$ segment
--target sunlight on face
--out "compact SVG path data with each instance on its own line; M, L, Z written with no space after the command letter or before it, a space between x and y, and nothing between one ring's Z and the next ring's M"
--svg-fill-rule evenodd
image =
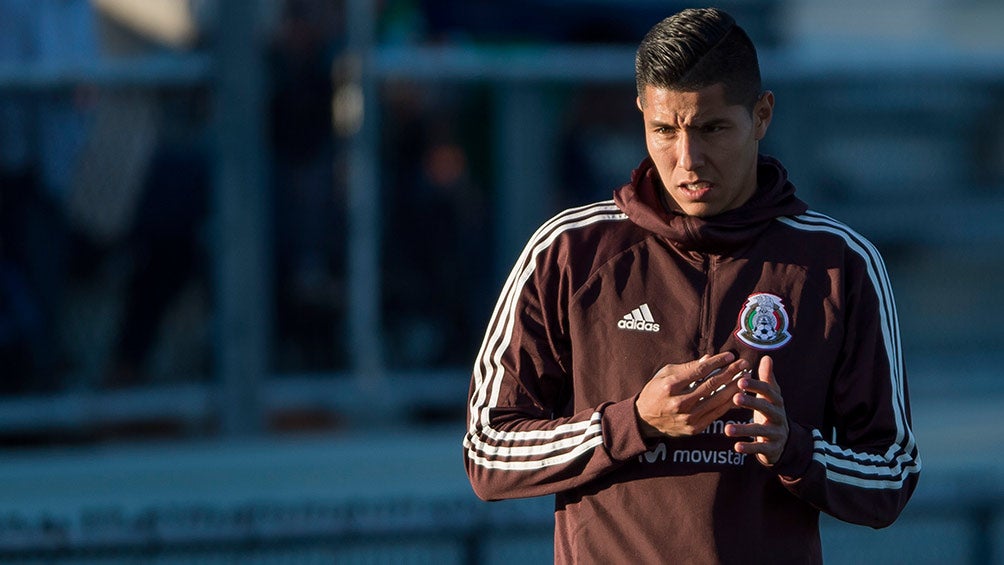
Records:
M756 170L759 140L764 137L771 118L774 100L772 93L766 92L757 102L752 113L744 105L727 103L723 84L716 84L694 92L685 92L650 86L645 87L644 97L637 100L643 114L647 147L669 196L685 214L702 217L713 216L740 206L752 196L756 189Z

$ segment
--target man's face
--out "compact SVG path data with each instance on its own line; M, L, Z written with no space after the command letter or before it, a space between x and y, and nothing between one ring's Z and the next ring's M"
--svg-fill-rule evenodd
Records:
M645 88L644 97L638 99L638 105L643 114L648 152L653 160L667 193L687 215L704 217L716 215L738 207L747 201L756 190L756 170L759 140L763 138L771 119L774 100L772 93L766 92L757 102L752 113L743 105L728 104L723 84L716 84L695 92L684 92L651 86Z

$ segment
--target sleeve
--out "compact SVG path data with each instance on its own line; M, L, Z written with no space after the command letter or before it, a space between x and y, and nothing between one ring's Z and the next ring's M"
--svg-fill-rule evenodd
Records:
M826 432L789 421L790 433L785 450L774 468L788 490L822 511L844 521L879 528L893 524L915 490L921 468L919 452L911 427L910 408L895 305L884 263L874 247L855 233L849 242L863 261L855 261L847 282L844 344L840 362L835 369L827 423L833 426Z
M509 277L494 310L473 371L469 393L467 431L463 442L466 471L476 494L482 499L492 500L552 494L582 485L646 451L635 413L634 397L607 403L565 415L572 392L571 353L566 330L567 292L563 292L559 257L562 253L551 248L554 232L561 228L557 219L552 221L550 230L547 224L531 239Z

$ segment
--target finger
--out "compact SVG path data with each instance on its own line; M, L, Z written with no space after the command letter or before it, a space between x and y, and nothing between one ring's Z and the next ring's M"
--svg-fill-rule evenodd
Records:
M698 432L706 429L717 419L723 416L733 407L726 397L715 396L694 406L691 411L691 421ZM724 403L721 398L725 398Z
M677 367L682 368L672 385L672 392L676 394L682 394L693 391L710 377L715 375L735 359L735 355L730 352L724 352L711 356L705 355L698 359ZM666 368L673 368L671 364Z
M750 455L757 455L761 462L770 465L776 463L780 456L781 450L778 444L774 442L736 442L732 448L738 453Z
M690 413L698 420L709 424L717 418L723 415L734 408L730 395L723 392L707 397L700 397L692 396L690 401L691 403Z
M783 430L779 427L775 425L757 424L730 424L724 427L724 434L728 437L754 438L764 440L777 441L783 437Z
M786 436L783 429L777 426L759 425L743 425L739 426L727 426L723 433L728 437L739 439L736 445L743 444L752 444L757 446L770 445L777 447L783 446Z
M775 389L768 383L749 377L739 383L739 388L752 395L760 395L772 397L779 396L775 393Z
M737 388L742 392L750 399L762 399L774 403L780 403L781 396L779 391L775 388L765 383L747 378L742 378L737 383Z
M748 362L743 359L735 359L731 353L724 353L721 357L709 358L696 374L698 378L690 383L690 388L695 389L700 385L705 385L705 392L709 392L730 381L739 378L738 372L748 369Z
M774 422L779 422L783 420L785 416L785 412L779 402L773 398L762 396L752 396L748 394L734 394L731 399L733 403L736 407L749 409L760 413L766 420Z
M737 441L733 447L737 452L744 453L763 453L777 451L778 447L777 442L768 439L757 437L751 440L745 441Z
M731 352L728 351L709 356L707 354L700 359L693 362L692 372L691 376L696 380L704 379L717 371L720 371L735 360L735 355Z
M776 404L783 405L780 389L776 381L773 370L773 359L769 356L764 356L761 360L758 367L758 380L752 379L745 379L740 383L740 387L744 392L768 398Z
M739 378L744 374L743 369L737 369L743 365L731 366L725 370L706 380L695 390L688 393L682 404L695 416L717 418L735 407L731 397L739 392L738 383Z
M701 395L701 399L711 397L717 394L721 394L730 396L739 390L738 380L751 374L744 359L739 359L731 364L723 370L707 378L698 388Z

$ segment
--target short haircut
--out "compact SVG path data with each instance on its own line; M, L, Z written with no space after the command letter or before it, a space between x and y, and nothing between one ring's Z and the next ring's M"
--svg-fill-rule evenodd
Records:
M635 68L638 95L644 103L644 92L647 85L684 92L694 92L718 83L724 83L726 100L732 104L741 104L752 110L761 93L761 76L755 47L746 33L729 14L714 8L684 10L659 22L646 34L637 51Z

